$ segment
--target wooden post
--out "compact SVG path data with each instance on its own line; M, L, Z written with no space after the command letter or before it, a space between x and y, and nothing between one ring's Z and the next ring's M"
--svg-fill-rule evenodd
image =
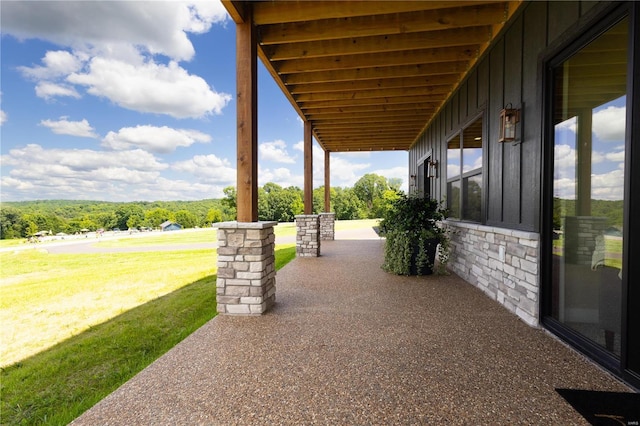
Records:
M324 155L324 212L330 212L330 182L331 184L330 177L330 151L325 150Z
M312 141L312 130L311 123L305 120L304 125L304 214L307 215L313 214L313 164Z
M257 163L258 159L257 138L257 31L252 22L252 9L248 3L245 7L246 14L244 22L236 24L236 47L237 61L236 65L237 85L237 222L256 222L258 218L257 188Z

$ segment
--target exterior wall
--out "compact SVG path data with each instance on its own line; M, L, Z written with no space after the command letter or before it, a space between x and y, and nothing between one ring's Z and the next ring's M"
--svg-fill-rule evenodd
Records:
M581 21L604 7L605 2L580 1L552 2L531 2L523 6L486 53L481 57L439 114L428 126L409 152L409 175L418 175L419 166L429 155L439 163L438 177L429 181L431 198L443 200L446 194L447 141L481 114L483 118L483 208L481 224L448 221L449 226L456 230L450 263L451 269L514 312L531 325L538 325L540 300L539 235L541 223L543 134L542 127L543 72L540 59L545 53L577 31L583 30ZM520 137L519 143L498 143L499 113L508 103L521 110ZM500 250L504 250L504 260L500 260Z
M539 235L535 233L473 224L448 221L447 226L451 232L451 256L449 264L450 269L470 283L479 288L489 297L499 302L530 325L535 326L539 325L539 266L538 261Z

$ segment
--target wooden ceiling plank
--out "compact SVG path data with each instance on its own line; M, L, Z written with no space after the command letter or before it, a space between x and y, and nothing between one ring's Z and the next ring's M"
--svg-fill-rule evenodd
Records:
M376 1L289 1L285 2L265 1L254 2L254 15L253 20L256 25L260 25L307 21L311 16L315 19L327 19L346 18L359 16L378 15L436 9L450 8L452 4L448 1L390 1L386 0ZM466 6L495 3L503 3L505 0L468 0L455 2L459 6Z
M437 86L450 85L457 83L459 77L453 74L446 75L399 78L384 78L365 80L359 80L319 83L291 85L287 86L290 92L295 95L306 93L315 93L336 92L373 89L410 87Z
M457 61L453 62L424 64L402 65L398 66L394 65L368 68L340 69L325 71L304 72L282 76L287 85L302 84L354 81L359 81L371 79L415 77L440 76L448 75L459 79L461 73L467 69L468 65L468 61Z
M412 104L418 102L425 102L425 96L405 96L407 97L376 98L356 100L330 101L321 101L301 103L299 106L302 111L306 108L339 107L346 106L375 105L407 104ZM437 101L433 101L437 104L441 103L443 97L439 97Z
M505 19L505 4L496 3L485 5L476 5L464 7L454 7L443 9L414 11L407 13L396 13L389 15L371 15L345 18L323 19L317 19L300 22L266 25L260 26L260 41L263 45L318 41L336 39L348 37L360 37L430 31L473 26L492 25Z
M263 47L265 54L273 61L277 61L307 58L328 57L348 55L382 53L431 48L445 48L487 42L491 40L491 26L486 26L459 28L426 32L352 38L314 42L283 44Z
M324 115L340 117L345 114L374 114L395 113L413 111L431 111L435 108L436 102L431 103L405 104L377 105L365 105L349 107L333 107L315 109L311 108L305 110L305 116L326 116Z
M424 100L434 100L441 99L441 96L433 97L428 96L447 94L452 91L453 85L446 86L433 86L413 87L401 88L379 89L363 90L347 92L338 92L306 93L295 96L296 102L309 102L318 101L335 100L376 98L399 97L411 95L423 95L428 97Z
M379 67L385 66L427 64L433 63L467 61L477 57L479 53L477 45L468 45L446 48L409 50L405 51L362 55L331 56L322 58L302 59L295 59L288 61L273 62L277 74L286 74L302 72L324 71Z

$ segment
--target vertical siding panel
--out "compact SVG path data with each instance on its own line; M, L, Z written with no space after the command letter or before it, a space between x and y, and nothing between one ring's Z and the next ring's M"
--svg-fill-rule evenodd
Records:
M503 95L504 56L504 39L501 39L495 46L490 55L488 114L487 114L489 134L487 154L488 154L488 169L486 175L486 182L488 206L487 211L487 222L493 224L501 224L503 219L502 214L503 198L503 184L502 179L503 157L503 148L502 144L498 143L499 133L499 125L498 120L499 114L504 105Z
M472 73L467 81L468 82L467 95L467 106L468 104L467 113L467 117L471 116L475 116L478 109L478 84L477 80L478 76L477 69L472 72Z
M554 40L579 18L580 10L580 3L577 1L550 1L548 4L549 11L548 18L548 40Z
M447 167L447 163L446 138L446 134L445 123L440 116L437 121L437 125L436 130L437 134L436 136L437 144L440 148L440 159L439 161L441 165L440 170L440 176L441 176L439 188L441 201L446 193Z
M469 108L468 107L468 85L466 81L461 87L459 93L459 122L464 123L467 121Z
M546 48L547 42L545 27L539 24L547 21L547 5L543 2L531 2L524 13L523 32L523 63L523 84L522 93L524 106L523 113L523 128L524 134L522 146L522 158L521 187L526 195L522 199L521 221L523 228L534 231L539 231L540 221L542 172L541 168L542 144L542 76L538 74L541 70L537 60L540 54Z
M460 116L459 111L460 113L459 102L459 92L456 92L453 97L452 100L451 111L452 109L451 131L456 130L459 128L460 124Z
M521 175L521 144L505 143L503 147L503 220L508 224L520 224L520 213L521 191L520 185ZM522 17L519 17L512 25L505 36L505 60L504 71L505 75L504 86L504 104L510 103L516 108L520 108L521 98L522 68Z
M486 104L488 100L489 96L489 60L485 57L480 63L478 67L477 76L477 104L478 108L486 108Z

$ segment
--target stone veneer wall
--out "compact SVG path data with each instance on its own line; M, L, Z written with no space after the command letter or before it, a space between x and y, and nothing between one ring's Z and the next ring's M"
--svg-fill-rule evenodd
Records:
M225 222L215 224L218 236L217 263L217 310L219 314L252 315L258 315L263 313L271 307L275 301L275 285L276 281L275 258L275 240L274 227L278 222Z
M326 212L319 215L320 219L320 240L335 240L335 213Z
M319 215L296 215L295 219L297 231L296 238L296 253L298 257L318 257L320 254L320 222Z
M516 314L529 325L535 326L539 324L539 300L540 295L539 274L539 234L501 228L451 221L446 221L445 225L451 230L451 254L448 266L450 269Z

